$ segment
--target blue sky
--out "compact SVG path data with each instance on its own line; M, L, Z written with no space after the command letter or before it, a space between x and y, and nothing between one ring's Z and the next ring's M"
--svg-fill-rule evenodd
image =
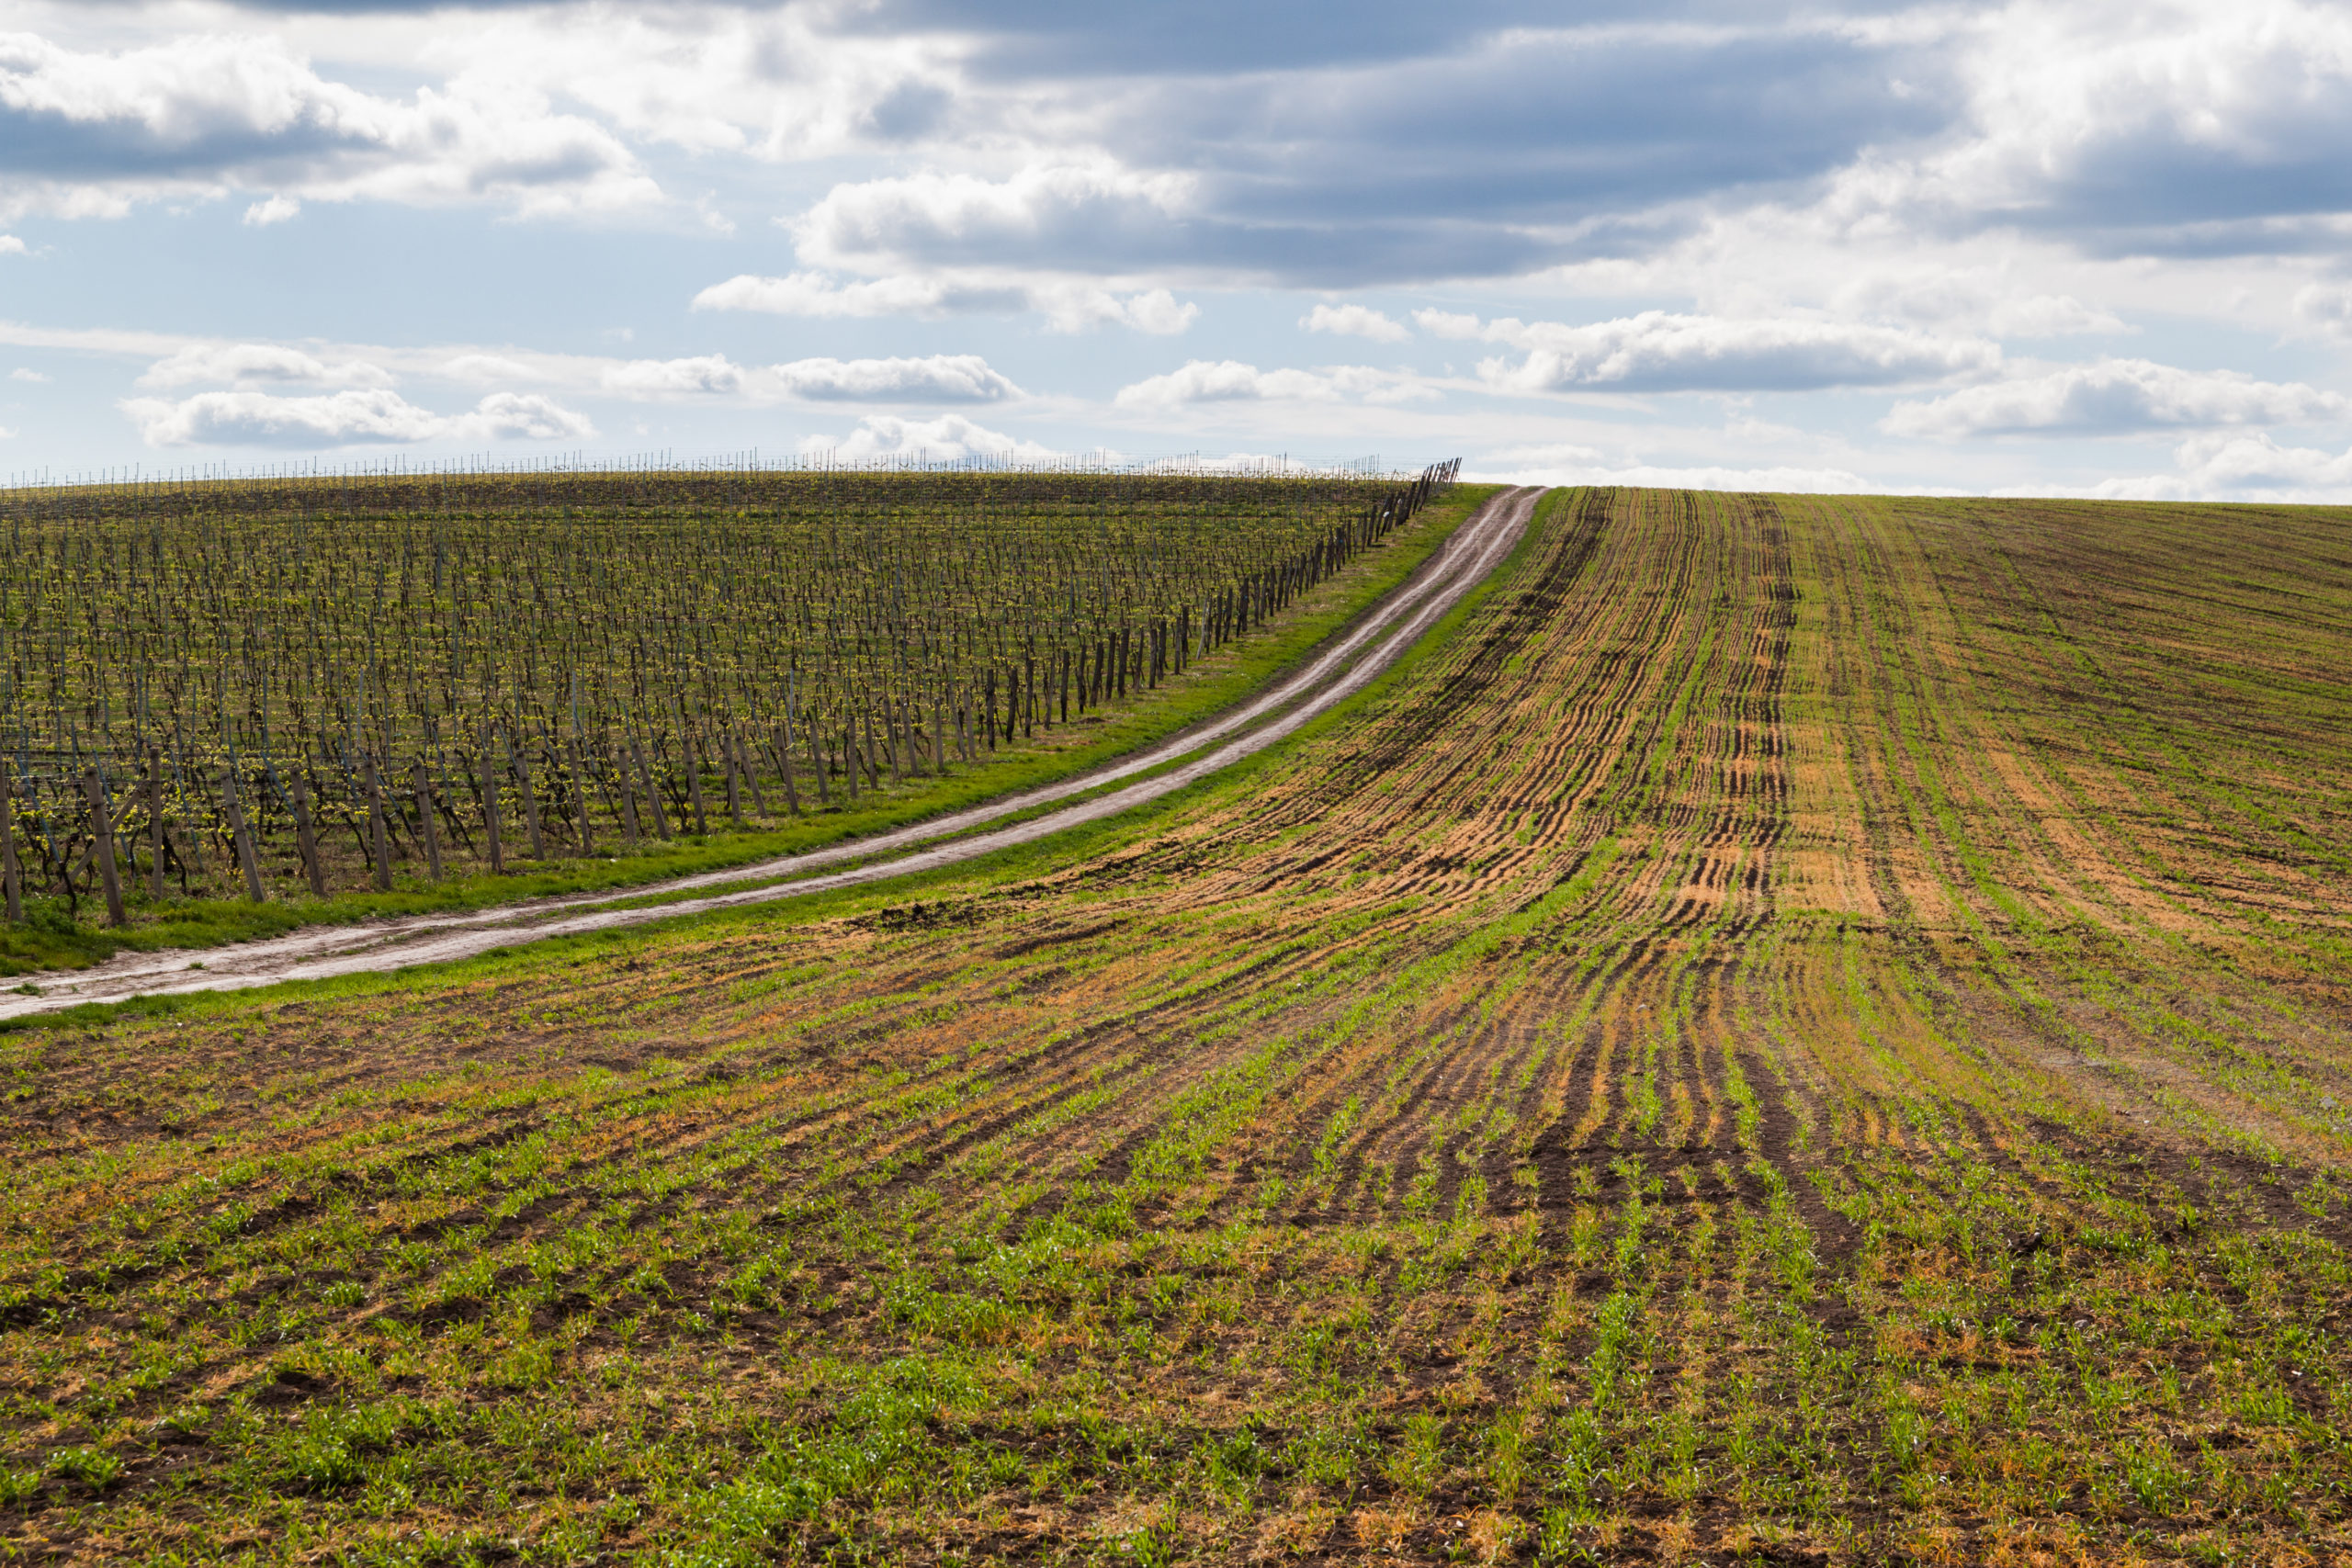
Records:
M1277 455L1417 464L1457 454L1480 476L1773 488L2352 502L2352 8L2295 4L1930 6L1128 4L860 0L814 5L0 3L0 474L585 453Z

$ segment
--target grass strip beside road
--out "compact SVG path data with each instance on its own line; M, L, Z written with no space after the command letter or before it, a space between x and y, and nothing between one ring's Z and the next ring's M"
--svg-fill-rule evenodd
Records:
M435 884L404 874L390 893L344 893L320 898L297 894L268 904L171 897L156 902L126 886L130 926L113 931L71 916L63 897L28 897L26 925L0 930L0 977L21 979L46 971L85 968L122 952L200 949L284 934L300 928L437 912L474 910L526 900L624 889L803 853L924 821L1100 767L1217 715L1304 660L1404 581L1499 487L1460 484L1429 506L1416 520L1263 626L1118 708L1096 711L990 752L979 765L865 791L855 809L842 799L777 826L681 836L629 854L522 863L508 875L474 874Z

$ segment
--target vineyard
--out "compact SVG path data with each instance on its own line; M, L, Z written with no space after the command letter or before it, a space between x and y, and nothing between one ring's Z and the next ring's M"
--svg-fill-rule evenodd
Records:
M1351 708L1150 810L922 877L423 970L0 1032L11 1180L0 1262L0 1551L43 1562L1241 1563L2337 1563L2352 1561L2352 580L2341 511L1555 491L1488 589Z
M0 501L9 550L0 569L0 810L11 920L27 893L101 901L111 925L167 899L404 886L510 863L631 853L650 842L820 811L982 763L998 747L1119 705L1262 623L1391 534L1451 479L1446 466L1411 481L1047 472L410 475L166 483L13 492Z

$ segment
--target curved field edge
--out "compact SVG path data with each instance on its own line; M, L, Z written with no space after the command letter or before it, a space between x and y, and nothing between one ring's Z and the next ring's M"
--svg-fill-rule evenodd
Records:
M413 881L390 893L285 894L269 903L174 898L158 907L132 901L133 926L119 930L43 918L26 927L0 928L0 977L37 986L41 971L86 967L120 951L149 952L211 947L326 925L427 913L481 910L537 899L626 889L830 847L910 826L1082 774L1207 721L1310 659L1412 575L1499 486L1453 485L1410 523L1256 628L1126 703L1001 747L975 767L958 763L946 776L868 790L857 809L837 801L770 829L715 831L648 845L641 852L532 863L508 875L464 874L436 885Z
M2347 902L2324 839L2344 761L2344 586L2324 535L2292 518L2045 508L1585 491L1562 496L1484 601L1350 714L1132 823L905 891L511 958L402 987L0 1040L17 1173L0 1249L14 1541L55 1557L979 1562L2324 1561L2345 1553L2351 1219L2340 1130L2352 1014L2324 969ZM2197 528L2272 529L2217 613ZM2227 712L2150 678L2173 659L2247 689ZM2258 728L2290 766L2256 769L2236 737Z

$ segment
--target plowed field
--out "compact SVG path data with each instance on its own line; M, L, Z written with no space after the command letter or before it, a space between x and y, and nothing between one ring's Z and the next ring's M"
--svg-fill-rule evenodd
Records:
M0 1034L12 1168L0 1256L0 1547L29 1559L352 1562L2352 1562L2352 519L2340 512L1555 491L1489 590L1372 694L1284 746L1138 815L905 884L544 947L446 970L197 1003L179 1018Z

